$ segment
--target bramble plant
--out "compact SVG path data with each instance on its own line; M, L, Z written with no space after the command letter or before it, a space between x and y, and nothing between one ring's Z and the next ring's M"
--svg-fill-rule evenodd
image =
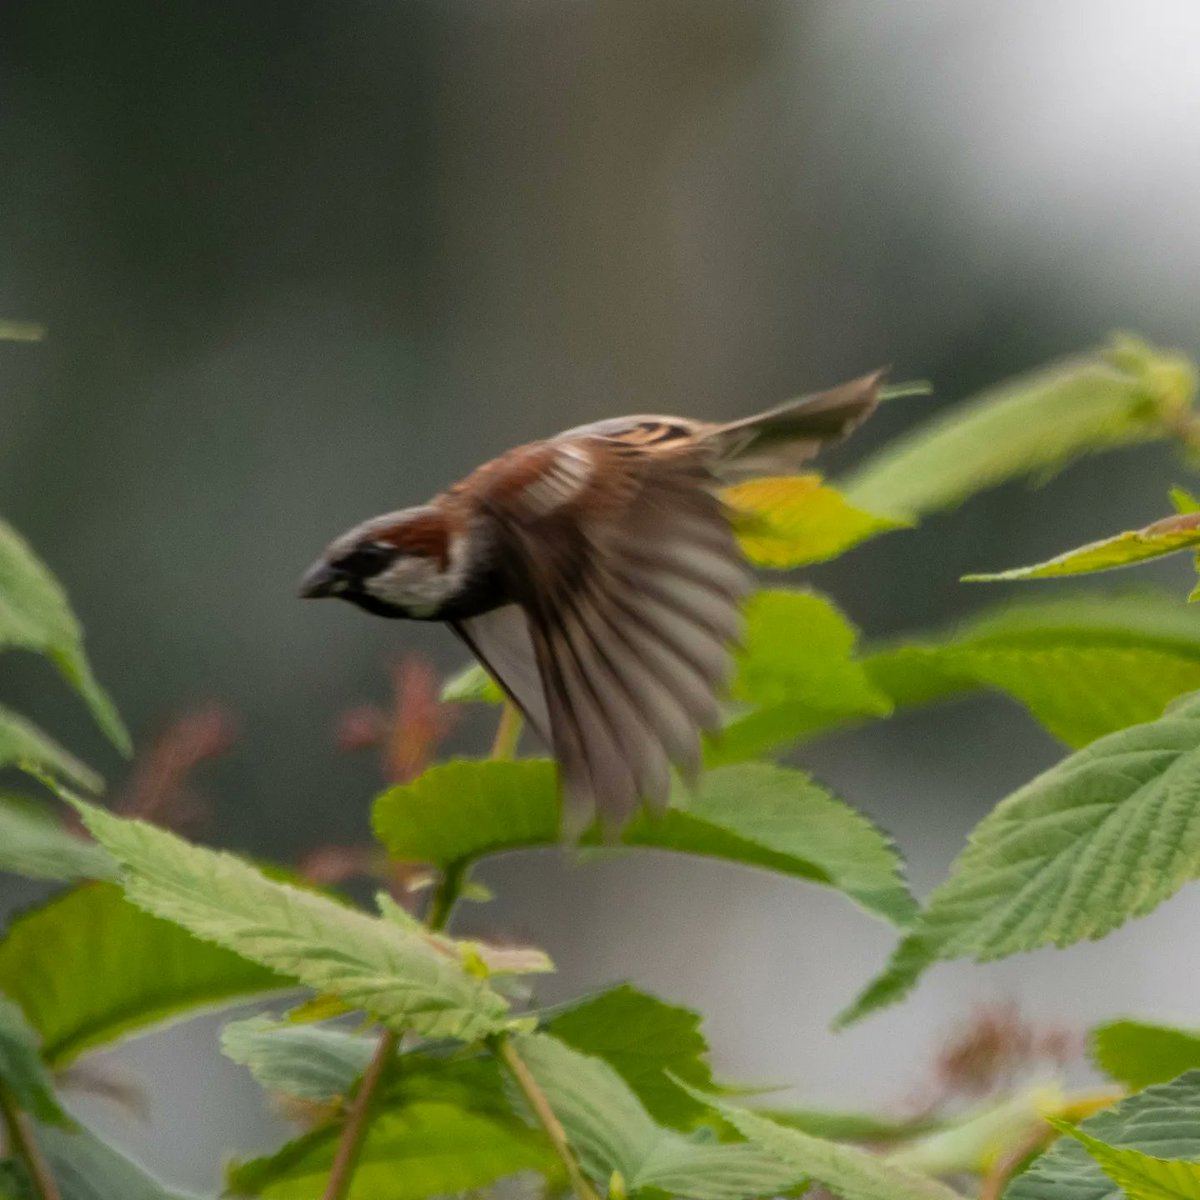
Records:
M386 855L348 851L291 876L188 841L163 826L96 803L98 777L21 716L0 709L0 763L33 774L65 800L65 810L14 793L0 797L0 868L67 886L14 919L0 942L0 1106L7 1157L0 1167L2 1200L150 1200L175 1195L65 1113L59 1096L83 1056L194 1010L278 995L276 1015L229 1020L220 1046L303 1123L301 1133L269 1155L229 1164L224 1195L302 1200L414 1200L488 1188L512 1176L533 1176L546 1194L736 1200L820 1190L850 1200L1042 1200L1200 1197L1200 1033L1123 1020L1092 1031L1091 1057L1113 1085L1099 1092L1029 1089L986 1064L1063 1057L1062 1039L1029 1031L1013 1014L986 1017L943 1064L972 1106L935 1105L910 1119L765 1107L712 1077L698 1015L624 984L545 1010L531 1004L529 977L553 969L543 952L458 938L448 931L458 904L488 898L470 875L483 857L559 844L560 815L553 764L515 756L520 722L503 706L489 758L426 764L446 726L444 704L499 703L499 692L474 668L437 691L416 675L402 683L402 719L387 750L395 783L374 801L373 830ZM805 589L765 588L752 597L725 729L707 748L707 771L695 792L680 788L662 818L643 813L621 832L622 845L717 858L834 889L898 932L893 959L837 1019L844 1025L903 998L938 960L986 960L1099 937L1157 906L1200 872L1200 623L1180 596L1084 596L1012 603L956 628L860 649L857 632L829 599ZM825 559L1010 478L1044 475L1083 455L1160 438L1200 446L1192 364L1124 336L1102 350L1001 385L920 427L833 487L814 475L741 484L726 492L748 557L762 568L786 569ZM909 896L897 847L862 814L777 756L803 739L981 688L1006 692L1068 747L1063 760L996 805L923 907ZM0 525L0 644L48 655L120 749L129 745L119 717L89 671L78 626L58 585L17 534ZM1001 578L1026 578L1105 568L1200 544L1196 502L1177 490L1179 516ZM344 870L372 871L385 884L371 912L326 888ZM370 742L369 714L344 737ZM136 812L162 819L165 807L143 803Z

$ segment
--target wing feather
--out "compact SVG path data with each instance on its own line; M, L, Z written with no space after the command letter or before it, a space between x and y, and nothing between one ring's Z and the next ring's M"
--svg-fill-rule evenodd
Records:
M590 593L582 598L576 610L592 641L597 656L603 660L603 670L614 685L610 705L624 707L619 720L625 731L624 742L636 759L639 777L647 780L643 796L659 808L667 802L670 760L694 770L698 765L699 747L696 727L710 715L702 705L688 704L687 695L698 684L703 691L709 691L697 675L680 681L677 671L674 675L645 645L640 646L618 618ZM670 686L668 680L682 683L677 689Z
M606 703L601 693L597 665L577 631L571 618L559 616L552 622L534 624L533 642L547 692L556 752L562 771L567 810L564 823L572 833L581 829L596 811L608 813L618 822L627 818L637 803L640 785L630 764L631 746L619 736L611 702Z
M539 711L529 687L535 675L569 810L586 819L598 812L607 829L622 824L644 799L661 808L669 797L671 764L690 774L700 769L700 731L719 725L718 698L731 672L731 647L741 633L740 604L751 582L706 461L694 450L645 450L592 433L576 441L557 439L515 461L511 477L496 477L498 502L490 511L499 528L508 589L527 621L527 640L514 659L512 633L506 630L503 661L491 628L480 638L479 617L463 623L463 633L525 712ZM537 471L559 472L565 455L572 459L571 490L539 486Z

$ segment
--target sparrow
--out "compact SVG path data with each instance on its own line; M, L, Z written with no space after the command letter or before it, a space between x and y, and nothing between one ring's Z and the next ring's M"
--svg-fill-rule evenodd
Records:
M368 519L335 539L300 581L302 598L337 597L377 616L443 622L460 638L513 702L559 763L566 826L581 829L596 814L607 831L620 828L644 800L660 811L669 799L672 765L694 780L701 763L701 733L720 729L720 701L729 679L740 631L740 605L753 581L718 489L736 478L793 473L824 445L842 439L871 414L877 403L882 371L726 424L663 416L631 416L598 421L505 452L425 504Z

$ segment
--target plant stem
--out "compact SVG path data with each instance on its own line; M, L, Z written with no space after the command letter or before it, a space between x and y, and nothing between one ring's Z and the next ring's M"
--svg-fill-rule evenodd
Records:
M376 1049L351 1104L338 1144L333 1165L322 1200L346 1200L366 1140L379 1087L396 1052L399 1041L396 1032L385 1028L381 1033ZM446 927L467 880L471 863L465 859L446 868L430 902L426 918L426 926L435 933ZM522 717L514 705L506 702L502 711L491 753L493 759L512 758L521 731ZM557 1130L565 1153L571 1164L567 1170L578 1172L562 1129L539 1091L541 1102ZM579 1179L586 1191L579 1191L581 1200L599 1200L580 1175ZM38 1200L61 1200L56 1190ZM536 1082L529 1076L530 1084L536 1089ZM528 1075L527 1070L521 1062L520 1067Z
M322 1200L346 1200L368 1133L374 1104L379 1088L397 1048L398 1035L390 1029L383 1029L375 1051L352 1102L337 1148L334 1161Z
M37 1144L29 1117L18 1110L11 1097L4 1089L0 1087L0 1112L6 1132L9 1151L14 1158L24 1164L31 1182L34 1196L39 1200L61 1200L61 1193Z
M523 718L518 708L509 701L505 701L498 725L490 755L491 760L509 760L514 756L523 724Z
M491 1041L493 1052L500 1057L525 1096L563 1164L573 1189L580 1200L599 1200L597 1193L583 1175L562 1125L541 1088L518 1052L510 1036L504 1033Z
M448 923L456 903L466 882L470 864L464 860L450 864L445 868L430 901L426 917L426 924L431 931L437 932L443 930Z
M432 931L441 931L447 926L455 906L468 880L471 863L465 860L450 864L446 867L430 901L426 916L426 923ZM510 702L506 701L503 706L490 755L491 760L501 761L513 758L524 720L519 710Z

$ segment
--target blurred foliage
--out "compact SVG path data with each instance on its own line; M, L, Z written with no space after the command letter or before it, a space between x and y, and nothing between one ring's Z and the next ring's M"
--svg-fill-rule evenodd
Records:
M1186 357L1157 350L1140 339L1121 334L1106 347L991 388L896 441L851 474L840 486L852 502L868 510L912 518L961 503L974 494L1014 477L1045 478L1079 457L1139 442L1183 435L1191 446L1196 438L1193 410L1196 390L1196 368Z

